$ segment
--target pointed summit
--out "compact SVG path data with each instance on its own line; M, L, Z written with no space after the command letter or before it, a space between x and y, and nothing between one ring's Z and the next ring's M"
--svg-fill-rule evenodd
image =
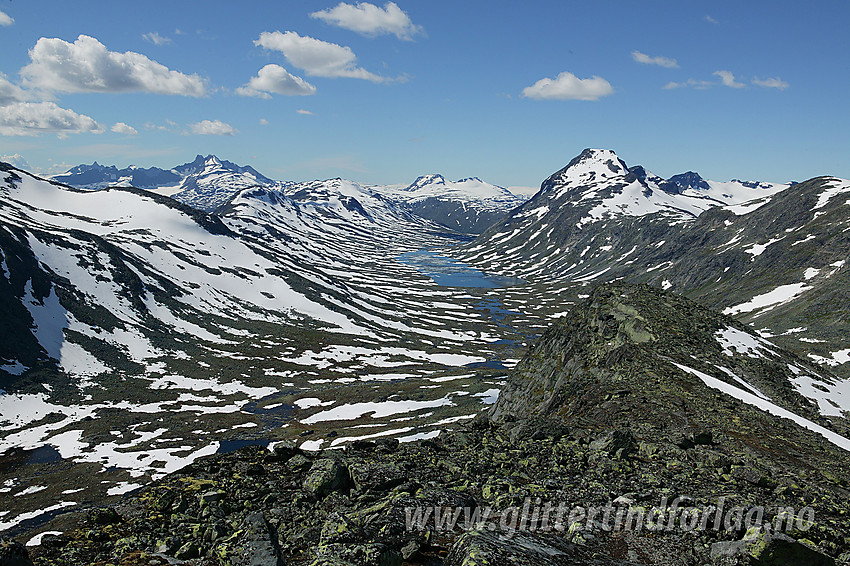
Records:
M698 190L710 190L710 186L697 172L689 171L669 178L667 182L662 188L667 192L676 193L681 193L689 189Z
M446 185L446 179L440 174L427 174L418 177L414 182L405 189L407 191L415 191L429 185Z
M614 177L624 177L630 174L628 167L624 161L620 159L614 151L603 149L595 149L587 148L569 162L568 165L546 179L541 186L541 191L547 191L553 187L580 184L585 184L610 179Z

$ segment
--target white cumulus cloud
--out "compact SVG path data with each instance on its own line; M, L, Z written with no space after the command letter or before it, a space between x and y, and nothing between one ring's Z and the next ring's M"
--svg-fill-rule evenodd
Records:
M190 133L198 135L227 135L231 136L236 134L239 132L232 126L219 120L204 120L189 125Z
M32 62L20 70L26 85L54 92L141 92L199 97L206 95L204 80L197 75L187 75L173 70L138 53L132 52L119 53L109 51L98 39L81 34L73 44L57 38L40 38L29 53Z
M679 66L676 60L674 59L662 56L657 56L653 57L638 51L633 51L631 54L634 61L639 63L656 65L667 68L678 68Z
M772 78L768 78L763 80L756 77L752 80L753 84L766 88L775 88L779 90L784 90L790 86L787 82L783 81L778 77Z
M8 80L4 74L0 73L0 106L4 106L12 103L26 101L31 97L24 90L8 81Z
M296 112L301 115L313 115L313 112L310 111L305 109L300 109L296 110Z
M284 32L277 31L273 32L263 32L254 43L264 48L281 52L292 65L305 71L308 75L333 78L340 77L364 79L374 82L386 82L386 78L372 73L356 65L357 57L349 47L323 41L307 36L301 36L295 32L290 31Z
M171 38L162 35L157 32L150 32L142 35L143 38L159 46L169 44L172 42Z
M723 85L728 87L735 88L743 88L745 85L742 83L736 81L733 73L727 70L720 70L713 73L721 79Z
M92 118L61 107L52 102L17 102L0 108L0 135L19 136L35 136L45 133L55 133L63 137L69 134L87 132L101 134L105 129Z
M129 135L133 136L138 134L137 130L131 126L123 122L118 122L112 126L111 131L117 133L125 135Z
M316 91L316 87L301 78L291 74L284 68L275 64L269 64L260 69L257 76L250 79L249 83L236 89L236 93L243 96L252 96L264 98L271 98L271 93L293 96L300 95L313 95Z
M14 23L14 19L2 11L0 11L0 26L9 26L13 24Z
M523 89L522 96L527 98L538 99L573 100L597 100L601 97L613 94L614 90L610 83L606 80L597 76L581 79L568 72L562 72L555 79L547 78L540 79L532 85Z
M411 40L414 35L423 33L422 27L413 24L409 16L393 2L386 3L383 8L367 2L360 2L353 4L342 2L333 8L319 11L309 14L313 18L320 19L330 24L368 36L387 35L391 34L403 40Z

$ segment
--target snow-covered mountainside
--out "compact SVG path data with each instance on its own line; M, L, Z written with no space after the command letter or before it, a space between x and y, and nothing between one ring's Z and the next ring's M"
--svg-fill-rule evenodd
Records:
M16 171L7 171L0 189L3 193L2 217L3 223L5 282L31 315L21 311L9 320L23 325L10 331L18 335L26 334L28 317L36 324L32 334L43 352L58 360L66 372L93 376L108 367L73 336L95 336L125 355L128 362L139 363L165 353L149 344L145 334L152 328L200 329L199 320L220 316L283 321L302 320L305 316L352 333L363 330L346 318L306 298L288 284L279 264L266 258L231 234L227 227L218 220L159 196L126 189L109 189L93 192L66 189ZM4 359L31 368L34 358L14 359L16 353L36 354L36 347L18 351L5 344ZM217 332L204 334L212 340L222 340ZM61 298L75 311L69 313ZM111 328L110 335L103 334L103 328Z
M835 331L848 321L847 258L850 247L850 219L847 214L850 182L827 176L792 185L739 182L719 183L704 181L692 173L665 181L639 167L630 168L610 150L586 150L566 167L547 179L536 196L459 252L456 256L482 269L531 280L586 286L618 279L649 282L685 294L741 318L774 335L786 348L839 367L841 374L850 375L849 341Z
M544 212L554 211L571 214L583 213L574 224L577 229L602 220L622 216L639 217L659 212L673 222L691 219L705 210L714 206L736 204L772 194L790 186L764 183L745 183L738 181L723 183L704 181L694 173L681 175L665 180L639 166L630 169L613 151L587 149L564 168L551 176L543 183L539 193L512 215L512 219L525 219L511 224L524 230L536 222Z
M204 156L198 155L194 161L167 170L156 168L144 169L133 166L119 170L115 166L105 167L95 162L91 165L81 165L73 168L66 173L52 177L55 181L78 188L95 190L110 187L132 187L146 189L168 196L199 210L212 212L244 188L256 186L272 186L278 183L264 176L249 166L241 166L212 155Z
M452 229L467 233L479 234L495 222L501 219L511 210L525 202L525 197L516 195L504 188L487 183L476 177L468 178L453 182L447 180L441 175L432 174L420 177L406 188L375 187L389 198L408 207L412 211L424 218L440 223Z

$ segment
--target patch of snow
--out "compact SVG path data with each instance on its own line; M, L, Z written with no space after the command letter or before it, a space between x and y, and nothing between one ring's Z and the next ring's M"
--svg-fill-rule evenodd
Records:
M697 370L674 362L670 362L681 370L699 377L707 386L727 394L743 402L758 408L778 417L789 419L801 426L819 434L835 445L850 452L850 440L807 419L778 406L769 401L754 394L743 390Z
M431 401L422 401L410 400L375 402L365 402L341 405L330 409L319 412L304 419L300 422L307 424L322 422L346 420L354 420L368 414L373 418L380 418L401 413L413 412L430 408L454 405L453 400L449 396Z
M835 178L830 183L826 184L824 189L819 196L818 201L812 210L817 210L824 207L834 197L840 194L850 191L850 181Z
M833 352L827 357L820 356L813 354L808 354L809 357L819 363L828 365L832 367L847 363L850 363L850 349L845 349L839 351Z
M492 388L480 393L473 394L473 397L480 397L482 402L483 403L489 405L495 404L499 397L500 389Z
M400 434L413 430L413 427L402 427L404 428L386 430L375 433L360 436L338 437L331 442L330 447L333 448L347 442L358 440L364 440Z
M325 442L325 439L318 439L316 440L308 440L301 443L299 447L302 450L313 452L319 451L321 449L321 445Z
M64 501L45 508L30 512L20 514L8 521L0 521L0 531L5 530L25 521L36 518L51 512L71 506L75 506L79 504L76 502Z
M142 484L138 484L127 482L119 482L116 486L112 487L107 490L107 495L112 496L118 495L122 495L129 492L144 486Z
M744 250L747 253L752 254L752 260L754 261L756 257L762 254L769 246L782 240L784 238L773 238L768 241L764 244L755 244L748 248Z
M324 402L320 399L313 397L309 397L307 398L302 398L294 401L295 405L304 410L316 407L326 406L333 405L336 401L330 401Z
M772 345L763 339L746 332L727 326L726 328L719 330L715 333L715 337L723 349L723 353L730 357L734 355L733 350L741 354L754 358L765 358L764 351L774 354L777 354L771 347Z
M36 493L48 489L48 486L44 485L39 485L37 486L31 486L15 494L15 497L24 496Z
M435 438L440 434L441 430L434 430L429 432L417 433L412 435L400 437L398 438L399 442L404 443L412 442L420 440L425 440Z
M723 314L730 315L734 315L766 308L772 309L782 304L789 302L804 292L813 288L803 283L796 283L781 286L769 292L753 297L750 301L733 306L728 307L723 310Z
M826 416L843 416L843 412L850 412L850 380L838 380L834 382L825 382L795 371L797 375L791 380L797 391L804 396L817 402L820 413Z
M0 370L4 371L12 375L19 376L29 369L27 366L25 366L18 361L13 361L15 362L3 365L0 365Z
M32 331L38 342L51 358L60 359L63 345L65 341L64 330L68 325L67 311L62 306L52 286L47 297L36 299L33 294L32 282L30 279L25 286L22 301L32 317L34 326Z

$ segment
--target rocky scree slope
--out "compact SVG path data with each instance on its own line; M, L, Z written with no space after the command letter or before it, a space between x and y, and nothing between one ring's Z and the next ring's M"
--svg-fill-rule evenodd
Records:
M488 416L434 439L402 445L391 439L359 440L342 451L304 452L284 441L270 451L256 447L205 458L153 484L113 508L94 510L79 518L79 528L58 536L46 536L31 552L34 564L195 564L430 565L513 564L826 565L850 563L850 534L846 450L836 446L838 425L818 415L816 407L787 384L791 364L819 379L831 379L795 356L770 345L733 320L683 298L644 286L612 284L601 286L548 331L528 353ZM769 528L622 530L604 528L602 520L561 524L561 529L544 528L541 514L517 532L497 530L512 511L538 499L587 508L597 506L624 511L655 508L675 517L673 507L710 511L713 506L763 509L765 522L774 521L778 509L814 509L814 524L772 533ZM427 519L408 529L410 510L434 507L491 511L490 523L461 522L455 529L439 528ZM751 405L744 391L798 417L796 423ZM798 424L804 416L815 432Z

